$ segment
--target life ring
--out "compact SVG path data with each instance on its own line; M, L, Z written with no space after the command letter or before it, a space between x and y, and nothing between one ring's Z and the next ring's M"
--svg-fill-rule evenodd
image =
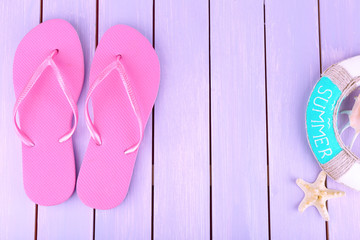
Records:
M340 104L344 98L360 85L360 56L356 56L331 66L324 72L312 91L308 103L306 111L306 127L308 142L312 151L320 166L328 175L338 182L342 183L356 190L360 191L360 160L343 142L340 136L337 125L337 118Z

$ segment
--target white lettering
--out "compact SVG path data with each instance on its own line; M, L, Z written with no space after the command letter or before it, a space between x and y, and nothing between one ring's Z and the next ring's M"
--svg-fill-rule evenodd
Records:
M320 127L319 132L320 134L321 132L321 135L315 136L312 137L314 138L318 138L326 136L326 135L322 130L324 127L324 125L312 125L312 127Z
M318 122L323 123L324 121L322 117L322 116L325 112L326 111L318 110L313 108L312 110L320 113L318 117L319 117L320 120L316 120L316 121L312 119L311 122Z
M321 97L316 97L313 102L315 106L317 106L321 108L325 109L326 107L326 103L329 101ZM325 105L324 103L325 106L323 106L320 104L316 103L317 98L318 99L321 100L325 102Z
M327 141L326 145L329 145L329 141L327 137L325 137L318 139L314 140L314 142L317 148L318 146L317 142L321 141L321 144L325 143L324 142L325 139Z
M332 91L329 89L324 90L326 91L321 92L320 89L324 86L320 86L318 89L318 93L321 94L325 94L327 92L331 93L330 94L328 98L329 99L330 99L332 95Z
M328 149L321 151L319 151L319 153L323 153L322 157L320 158L324 158L325 156L329 156L333 153L332 152L331 148L328 148Z

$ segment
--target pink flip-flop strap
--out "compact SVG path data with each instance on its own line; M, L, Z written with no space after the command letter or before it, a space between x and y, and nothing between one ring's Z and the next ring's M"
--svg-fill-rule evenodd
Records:
M60 71L58 67L52 58L60 51L56 49L44 60L36 70L30 79L25 87L16 101L13 112L14 124L16 128L16 132L24 144L31 147L35 146L35 144L19 127L16 119L18 110L19 107L44 71L48 66L52 67L57 79L59 84L71 107L74 115L74 126L64 135L59 139L59 142L63 142L69 139L74 133L78 123L78 112L76 104L74 100L61 75Z
M124 151L125 155L131 153L137 150L140 144L143 137L143 124L141 118L140 108L139 107L133 91L133 88L129 80L128 76L124 67L121 61L121 55L118 55L115 61L111 63L101 72L92 85L89 89L85 104L85 112L86 122L91 136L94 140L97 145L101 145L102 141L99 132L95 128L91 120L89 113L89 109L88 107L89 101L93 92L100 83L115 69L119 74L128 97L133 110L138 122L140 136L138 142L134 145Z

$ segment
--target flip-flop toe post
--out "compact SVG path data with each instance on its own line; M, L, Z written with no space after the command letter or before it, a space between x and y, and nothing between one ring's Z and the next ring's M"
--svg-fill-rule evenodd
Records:
M116 25L109 29L102 38L96 50L90 73L90 86L86 101L85 114L91 137L80 171L77 183L77 192L81 200L90 207L98 209L110 209L120 204L127 194L131 179L136 158L146 124L150 115L158 92L160 77L160 67L158 58L150 42L138 31L126 25ZM89 102L92 102L93 114L93 121L89 116Z
M78 118L76 103L83 85L84 65L83 54L79 38L74 28L66 21L59 19L55 19L44 22L33 29L23 38L16 51L13 68L13 78L16 100L13 113L15 129L22 142L23 181L26 194L35 203L46 206L59 204L69 198L74 191L75 181L75 165L72 141L71 137L75 130Z

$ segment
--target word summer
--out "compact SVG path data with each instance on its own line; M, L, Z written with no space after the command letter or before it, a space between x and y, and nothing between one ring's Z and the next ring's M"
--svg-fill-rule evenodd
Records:
M333 152L329 140L329 135L332 131L333 134L332 119L332 107L334 103L334 100L331 100L332 94L333 95L331 90L321 86L317 89L317 93L315 98L313 98L312 103L313 107L311 111L311 127L312 137L314 142L313 147L315 147L314 151L317 151L317 155L321 157L321 160L327 156L331 156Z

